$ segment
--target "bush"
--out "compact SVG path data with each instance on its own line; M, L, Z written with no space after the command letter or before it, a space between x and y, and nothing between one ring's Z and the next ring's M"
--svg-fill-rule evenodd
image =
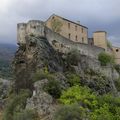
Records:
M115 79L115 83L114 81L116 87L119 92L120 90L120 78L116 80Z
M71 50L67 55L66 60L68 64L74 65L78 65L78 63L80 60L80 54L78 50Z
M97 95L93 94L89 88L78 86L74 86L72 87L67 90L63 92L60 98L60 102L64 105L69 105L71 106L76 103L78 104L79 108L82 107L86 112L86 110L90 112L87 112L88 119L91 120L119 120L120 118L120 97L115 97L109 94L101 96L102 95ZM68 116L66 110L65 112L63 108L63 112L61 112L59 111L61 117L61 113L63 116L63 118L67 116ZM76 111L72 109L70 112L71 112L71 115L73 110L73 112L77 112ZM85 119L83 118L85 117L81 118L81 119Z
M111 120L119 120L120 118L120 111L119 113L120 107L120 99L119 97L115 97L109 94L101 96L99 96L97 98L98 104L95 109L94 108L91 114L91 120L104 120L102 119Z
M120 75L120 65L116 65L114 66L116 70Z
M54 120L82 120L87 118L88 117L87 114L86 110L84 108L80 107L78 107L80 106L76 104L74 105L66 105L60 108L56 113L54 117Z
M113 56L108 54L108 53L103 52L99 54L98 59L100 62L102 66L106 66L108 64L112 64L116 61L115 60Z
M91 91L89 88L76 85L77 86L74 86L70 88L66 91L63 91L63 92L59 100L60 100L60 102L66 105L75 104L73 103L78 103L85 107L87 107L91 108L95 106L97 104L96 97Z
M110 112L109 111L109 106L107 105L103 105L103 107L99 107L101 108L95 110L95 111L91 113L90 118L90 120L114 120L114 117L112 113ZM117 119L116 118L116 120L117 120Z
M44 90L49 93L49 94L55 98L59 98L61 94L61 87L59 82L53 79L51 80L49 80L47 84L44 86Z
M35 111L31 110L24 110L20 112L14 114L13 120L37 120L37 115Z
M68 84L69 82L70 87L77 85L80 85L80 76L76 74L71 73L67 73L66 75L67 81Z
M28 98L30 94L29 90L21 90L21 92L17 95L15 94L11 95L9 99L6 107L4 113L3 120L13 120L14 113L17 111L18 112L25 108L27 98Z
M48 72L45 71L47 70L43 71L37 71L34 76L33 79L34 81L32 82L35 82L39 80L46 79L50 80L54 79L54 76Z

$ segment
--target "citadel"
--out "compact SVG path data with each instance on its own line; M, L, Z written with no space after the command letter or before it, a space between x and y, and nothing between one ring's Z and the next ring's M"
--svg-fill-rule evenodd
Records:
M77 49L80 53L80 54L88 56L92 58L97 59L99 54L102 52L106 52L115 56L116 63L119 64L120 64L120 48L118 47L109 46L108 43L107 36L107 32L103 31L97 31L93 33L93 37L92 38L88 38L88 28L85 26L81 25L79 21L78 22L74 22L67 19L53 14L53 15L49 17L47 21L44 22L39 20L31 20L27 23L19 23L17 26L17 42L19 45L23 45L26 44L26 38L25 40L26 35L32 35L39 36L43 38L47 38L47 39L53 48L58 51L62 53L66 53L73 49Z

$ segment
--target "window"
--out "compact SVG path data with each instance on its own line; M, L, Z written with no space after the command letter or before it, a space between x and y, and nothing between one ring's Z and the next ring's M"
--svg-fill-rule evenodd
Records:
M68 27L70 30L70 23L68 23Z
M71 38L71 34L69 32L68 36L69 40Z
M82 43L84 43L84 38L82 36Z
M55 17L52 17L53 20Z
M119 52L119 49L116 49L116 52Z
M77 42L78 40L77 35L76 34L75 39Z
M77 31L77 26L75 26L75 31Z
M84 29L82 28L81 30L83 34L84 30Z

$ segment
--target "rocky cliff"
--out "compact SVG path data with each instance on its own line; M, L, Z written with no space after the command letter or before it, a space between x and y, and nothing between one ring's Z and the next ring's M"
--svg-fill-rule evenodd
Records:
M101 66L98 60L90 58L90 57L83 55L77 55L81 57L79 57L75 64L69 61L75 60L73 59L69 59L68 61L68 54L63 54L58 52L51 46L46 38L38 36L32 35L28 35L30 36L26 36L26 44L22 45L21 43L15 55L15 56L13 64L13 68L15 76L15 89L18 93L20 89L26 89L26 88L31 90L33 94L32 95L27 101L26 108L33 109L34 109L38 112L41 117L41 119L47 120L51 120L52 119L52 115L57 107L59 106L54 97L53 97L44 90L44 86L49 80L49 78L47 77L48 73L54 75L54 79L60 82L61 87L62 91L71 85L67 82L67 78L66 73L71 72L76 74L80 76L80 81L81 85L90 87L92 90L99 94L103 94L105 93L112 92L117 93L117 91L115 87L113 79L117 79L119 77L118 73L109 66L105 67L101 67ZM47 73L43 78L38 77L37 82L35 79L36 72L40 74L44 72Z

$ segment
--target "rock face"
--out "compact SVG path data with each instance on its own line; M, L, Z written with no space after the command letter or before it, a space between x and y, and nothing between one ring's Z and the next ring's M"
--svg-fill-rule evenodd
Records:
M55 110L57 106L55 103L53 98L47 93L43 91L43 89L44 85L49 81L46 79L44 79L40 81L34 83L34 88L35 88L33 92L33 96L29 99L27 101L26 109L32 109L30 108L37 110L38 113L41 119L46 120L52 120L52 117Z
M89 86L91 88L96 91L100 94L106 93L110 91L116 91L114 85L113 78L112 78L114 75L114 78L118 78L119 76L115 70L113 74L113 72L111 68L110 67L106 68L101 67L99 62L96 60L82 54L79 63L75 66L68 66L69 64L65 60L63 56L67 55L65 54L61 54L54 49L49 43L47 39L47 38L42 37L33 35L25 36L26 44L20 44L15 56L13 64L13 68L15 75L15 87L18 92L20 88L21 89L25 89L27 88L33 91L33 93L32 97L27 100L27 104L25 108L34 109L38 112L41 117L41 120L52 120L52 118L53 114L57 107L57 105L53 97L47 93L43 90L43 87L47 82L49 80L45 79L41 80L34 83L33 79L36 72L39 71L43 70L46 68L51 73L60 73L55 76L56 80L60 81L63 90L69 86L66 82L66 78L64 72L66 72L68 68L68 67L72 67L73 71L75 72L81 76L81 84ZM105 79L104 76L108 76ZM103 73L104 75L101 74Z
M8 93L8 91L12 85L12 83L8 80L7 80L0 78L0 110L4 108L6 100L5 102L5 98L7 97Z
M31 82L35 72L38 70L42 69L46 67L47 67L50 72L59 71L63 71L62 65L62 61L60 57L56 51L51 47L48 41L44 38L32 36L26 36L26 40L27 44L19 46L19 48L17 52L16 53L15 58L13 64L14 67L13 68L15 73L16 79L16 88L32 88L32 84Z

